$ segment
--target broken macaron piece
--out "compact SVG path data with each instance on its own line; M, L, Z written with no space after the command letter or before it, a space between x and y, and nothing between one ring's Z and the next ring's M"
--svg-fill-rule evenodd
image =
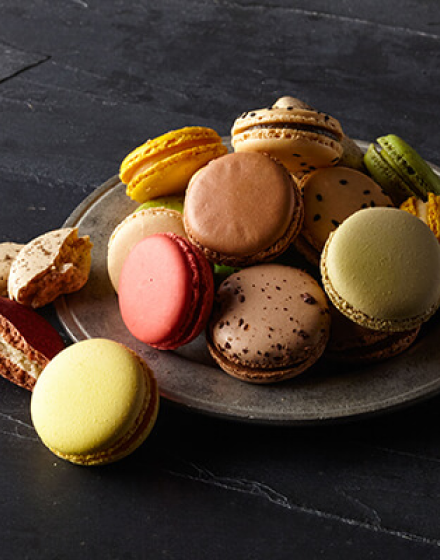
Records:
M52 302L60 295L75 292L84 286L88 279L91 265L91 254L92 244L88 236L78 237L78 228L63 228L48 232L32 240L21 249L11 266L8 282L8 289L9 297L20 303L34 308L38 308Z
M64 348L64 342L53 326L35 311L7 298L0 297L0 374L7 379L17 385L32 391L41 372L53 357Z
M0 244L0 296L7 296L8 292L7 288L10 269L13 261L16 257L23 246L22 244L11 242L5 242Z

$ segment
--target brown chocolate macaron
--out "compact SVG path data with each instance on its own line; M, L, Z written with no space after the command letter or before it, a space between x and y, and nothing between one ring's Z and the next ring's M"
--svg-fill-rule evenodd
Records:
M233 274L220 285L216 295L212 317L207 330L208 348L214 359L225 372L241 380L253 383L268 383L281 381L296 376L313 365L322 354L328 341L330 326L330 316L326 296L316 281L306 273L296 268L273 264L265 264L247 268Z
M0 375L22 387L32 391L41 372L53 357L64 348L64 343L56 330L41 316L33 310L7 298L0 297Z
M284 166L266 155L258 153L240 153L223 156L212 161L192 177L186 193L184 212L184 224L188 239L202 251L210 261L214 263L240 267L271 260L286 250L299 232L303 221L303 206L300 194L295 182Z

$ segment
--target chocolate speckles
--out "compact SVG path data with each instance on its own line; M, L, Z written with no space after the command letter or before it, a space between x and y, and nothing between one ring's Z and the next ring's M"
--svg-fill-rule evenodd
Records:
M316 300L311 294L307 293L300 294L303 299L304 303L312 305L316 304Z
M247 268L240 271L240 275L232 274L228 279L228 286L224 283L220 285L215 302L214 312L207 330L208 346L214 358L225 371L239 378L260 383L275 380L275 371L277 380L294 375L312 365L321 354L328 338L330 317L324 310L328 309L325 295L315 280L302 271L277 264L267 264Z

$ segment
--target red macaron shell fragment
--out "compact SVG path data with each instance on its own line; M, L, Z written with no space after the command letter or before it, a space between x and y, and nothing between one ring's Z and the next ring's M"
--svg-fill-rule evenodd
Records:
M120 278L119 293L119 305L122 318L129 331L138 339L154 347L162 349L174 349L190 341L198 335L206 324L212 306L213 294L213 284L212 273L204 256L185 239L172 233L160 233L148 237L139 242L130 252L123 265Z
M7 298L0 297L0 316L7 320L18 332L27 343L31 347L50 360L66 346L59 334L49 322L32 309Z

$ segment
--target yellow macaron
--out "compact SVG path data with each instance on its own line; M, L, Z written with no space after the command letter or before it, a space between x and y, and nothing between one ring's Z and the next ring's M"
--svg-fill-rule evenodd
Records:
M150 140L129 153L123 161L120 168L120 179L127 187L126 192L128 196L139 203L143 203L153 198L183 193L192 175L211 160L226 154L227 149L219 135L212 128L193 126L170 131L165 134Z
M90 339L72 345L61 352L46 366L38 380L31 401L31 415L34 426L43 443L56 455L68 461L81 465L101 465L121 459L135 450L148 436L156 421L159 403L157 383L151 370L142 359L126 347L114 341L103 339Z
M434 194L431 191L428 195L427 201L424 201L414 196L409 198L401 204L400 208L411 214L421 219L434 233L438 241L440 241L440 196Z

